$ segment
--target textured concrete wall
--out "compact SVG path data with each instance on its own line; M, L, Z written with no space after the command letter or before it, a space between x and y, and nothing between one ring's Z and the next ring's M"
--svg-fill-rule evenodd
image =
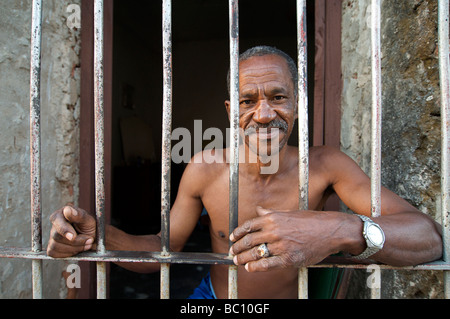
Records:
M439 74L437 54L437 1L404 0L406 1L382 1L382 83L383 89L382 172L382 184L440 222L439 202L440 190L440 107ZM343 27L342 31L343 53L342 67L344 88L342 101L343 113L341 139L342 149L356 160L369 175L370 161L371 82L370 59L370 0L345 0L343 4ZM382 298L443 298L442 272L392 271L382 271ZM363 271L355 271L355 278L350 296L355 297L368 296L365 284L367 274Z
M71 13L65 12L70 3L79 4L81 0L65 1L53 0L43 2L42 73L42 106L41 110L42 150L42 198L44 249L48 240L49 228L48 218L51 212L67 202L76 202L78 194L79 86L79 52L80 48L79 31L67 26L67 18ZM0 246L31 247L30 228L29 121L29 87L30 57L31 1L11 0L1 0L0 8L0 137ZM31 298L31 262L22 260L0 259L0 298ZM65 297L66 291L62 274L66 264L62 262L44 262L44 298L58 298Z
M439 220L438 204L439 184L439 94L436 38L436 1L405 0L383 2L383 130L383 184L398 193L423 211ZM80 47L79 30L67 27L67 5L79 4L80 0L62 1L44 1L43 34L42 99L42 185L44 233L44 247L48 237L48 215L66 202L77 202L78 194L79 51ZM2 0L0 6L0 132L0 246L30 247L29 163L29 67L31 0ZM370 17L369 0L343 0L343 48L342 149L356 160L365 171L369 173L370 157L370 87L369 30L367 22ZM441 273L394 271L383 271L382 297L387 298L442 298ZM0 298L31 298L31 262L22 260L0 259ZM61 272L68 266L64 263L44 262L44 298L64 298L67 294ZM368 297L368 291L365 287L366 272L356 270L349 297Z

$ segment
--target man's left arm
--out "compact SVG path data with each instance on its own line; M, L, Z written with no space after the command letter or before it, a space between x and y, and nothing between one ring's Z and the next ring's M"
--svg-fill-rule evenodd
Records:
M435 260L442 256L442 249L441 226L429 216L423 213L393 192L381 186L381 217L371 218L371 205L370 180L354 161L341 152L333 149L327 149L330 154L327 158L325 164L330 170L332 166L339 169L334 171L335 180L333 182L333 188L341 200L346 204L349 209L358 214L367 216L380 226L386 236L383 248L378 252L369 258L382 263L399 266L414 265ZM366 248L365 239L363 241L364 250ZM362 239L361 231L358 238ZM330 165L330 159L334 165Z
M361 254L367 247L363 234L363 221L355 215L341 212L321 212L311 211L289 212L276 212L258 208L259 217L248 221L234 231L231 238L235 243L231 249L236 264L245 265L248 271L263 271L278 267L306 266L318 263L330 255L341 251L356 255ZM399 266L414 265L435 260L442 256L442 242L440 225L389 190L382 188L381 201L381 217L371 219L381 227L385 235L385 242L382 249L369 258L382 263ZM370 216L371 209L370 180L354 161L339 151L327 148L320 164L323 172L323 178L330 178L329 183L344 203L356 214ZM260 258L257 253L257 246L265 242L271 254L269 258Z

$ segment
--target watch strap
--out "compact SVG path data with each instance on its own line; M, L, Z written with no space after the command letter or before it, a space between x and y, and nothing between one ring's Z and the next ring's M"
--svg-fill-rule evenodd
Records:
M355 214L357 216L364 222L363 235L364 238L366 242L367 246L363 253L360 254L356 256L352 256L353 259L361 260L366 259L374 254L380 250L380 248L371 246L369 245L364 231L366 223L371 223L376 224L368 217L363 215Z

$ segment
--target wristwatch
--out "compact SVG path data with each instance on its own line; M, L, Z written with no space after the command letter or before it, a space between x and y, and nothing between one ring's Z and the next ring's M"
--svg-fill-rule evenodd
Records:
M366 259L377 252L382 249L385 241L385 236L383 231L379 225L372 221L369 217L361 215L355 214L364 222L363 235L366 242L367 246L366 250L359 255L351 257L359 260Z

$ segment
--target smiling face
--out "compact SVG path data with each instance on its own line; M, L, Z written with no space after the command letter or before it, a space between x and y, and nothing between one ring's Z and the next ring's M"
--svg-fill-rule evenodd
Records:
M258 155L273 155L274 152L278 153L286 144L291 133L297 116L296 107L296 100L294 92L294 85L286 61L281 57L277 55L266 55L262 56L255 56L240 62L239 81L240 88L239 101L239 125L244 131L244 141L249 148ZM227 109L229 115L230 113L230 101L225 102Z

